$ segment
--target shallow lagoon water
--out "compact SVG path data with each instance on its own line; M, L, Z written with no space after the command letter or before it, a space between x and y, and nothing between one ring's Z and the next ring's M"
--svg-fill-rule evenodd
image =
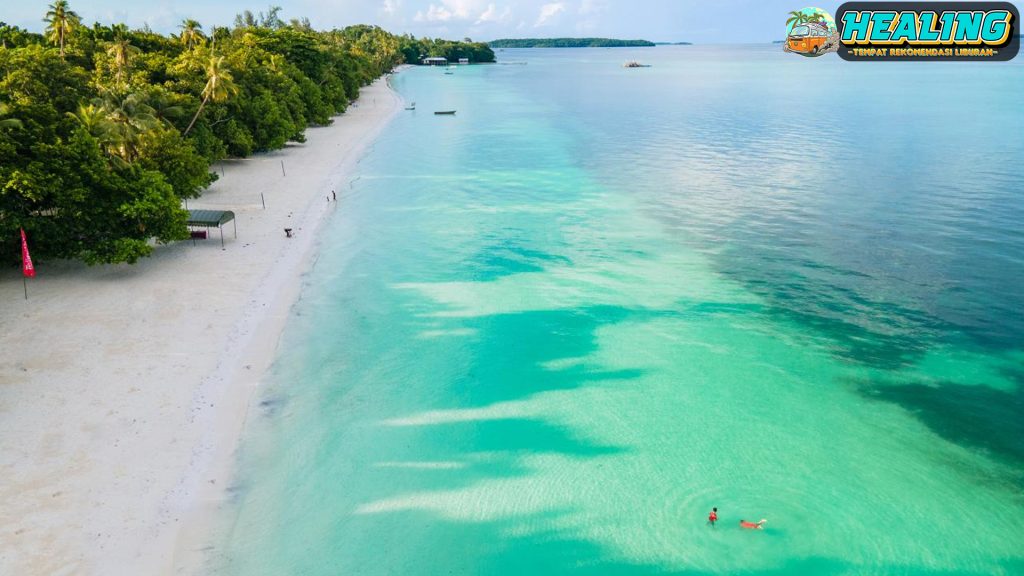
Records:
M243 440L237 482L210 569L219 574L1012 574L1024 572L1024 314L1024 162L1024 68L1019 64L863 63L797 58L770 46L503 51L504 65L412 70L393 77L393 86L419 109L401 114L377 141L322 232L321 247ZM739 519L768 519L763 532L739 530ZM704 523L711 506L720 508L717 529ZM623 69L634 58L654 67ZM434 117L441 109L458 109L456 117Z

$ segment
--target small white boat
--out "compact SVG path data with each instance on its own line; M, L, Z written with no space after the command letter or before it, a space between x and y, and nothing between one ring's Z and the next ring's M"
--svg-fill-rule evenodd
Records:
M405 107L405 110L415 110L416 108L416 103L414 102L413 101L410 105Z

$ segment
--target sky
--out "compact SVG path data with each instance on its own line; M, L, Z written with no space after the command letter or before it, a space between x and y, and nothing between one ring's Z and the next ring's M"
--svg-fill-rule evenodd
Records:
M229 25L242 10L265 11L270 4L282 6L282 19L308 17L316 29L327 29L355 24L376 24L391 32L456 39L468 38L485 41L500 38L594 36L661 41L705 43L764 42L784 38L787 12L806 7L792 0L528 0L270 0L180 0L69 0L70 6L87 24L125 22L133 28L147 24L157 32L172 33L184 18L197 19L208 29L213 25ZM41 20L51 0L4 0L0 13L0 20L34 31L41 31L44 25ZM822 1L815 5L833 13L839 1Z

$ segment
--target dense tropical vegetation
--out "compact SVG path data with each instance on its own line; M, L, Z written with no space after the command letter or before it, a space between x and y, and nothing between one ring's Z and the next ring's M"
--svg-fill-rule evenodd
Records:
M486 43L474 42L467 38L460 42L440 39L418 39L407 35L399 37L400 48L405 62L420 64L423 57L443 57L452 62L466 57L471 63L488 63L496 61L493 50Z
M467 57L475 62L494 61L487 45L391 35L377 27L363 25L328 31L314 31L307 20L283 21L276 6L263 13L242 12L231 27L205 27L196 20L185 20L174 35L96 24L86 27L65 0L55 0L46 14L44 35L0 23L0 247L16 259L19 227L27 231L35 259L78 258L90 263L134 262L152 252L154 245L187 237L182 200L197 196L216 179L209 166L224 157L243 157L303 140L306 126L327 124L354 100L362 87L402 62L419 63L423 56Z
M525 38L521 39L498 39L489 43L490 48L567 48L590 47L648 47L655 46L655 43L645 40L629 40L602 38Z

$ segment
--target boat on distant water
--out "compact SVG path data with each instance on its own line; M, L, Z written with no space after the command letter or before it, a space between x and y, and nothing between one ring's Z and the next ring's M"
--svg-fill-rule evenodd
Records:
M457 111L453 110L449 110L447 111L435 111L434 114L437 115L455 115Z
M629 61L622 66L625 68L645 68L652 66L647 64L642 64L636 61Z
M416 104L417 103L413 102L411 104L405 107L405 110L415 110L416 106Z

